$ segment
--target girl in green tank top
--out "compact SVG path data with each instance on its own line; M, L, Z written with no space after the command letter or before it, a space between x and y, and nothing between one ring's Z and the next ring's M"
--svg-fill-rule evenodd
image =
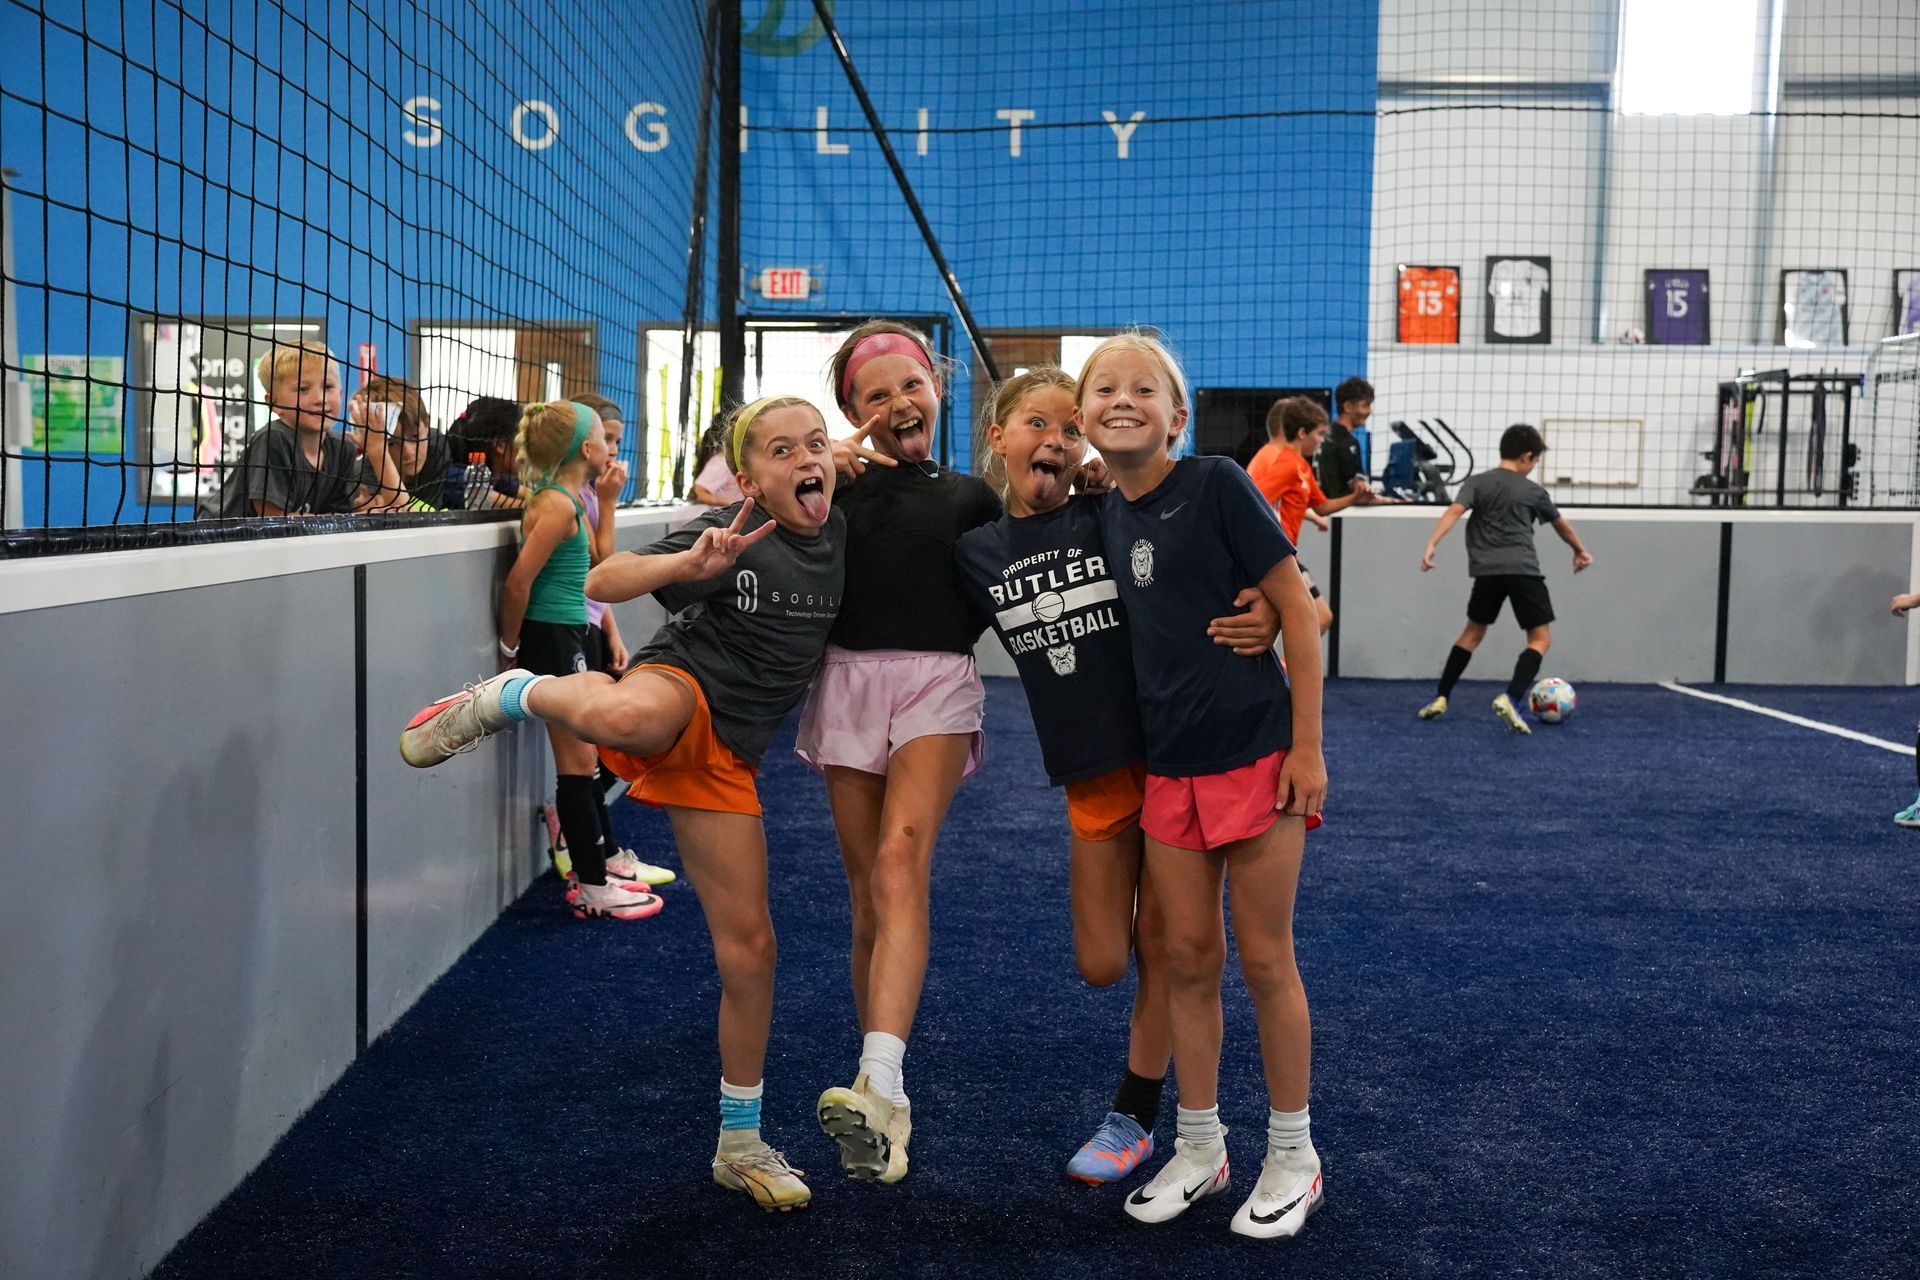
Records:
M526 407L518 433L519 472L531 486L523 515L521 547L503 587L499 616L499 647L506 666L523 666L541 675L567 675L588 671L585 583L591 560L591 537L579 492L610 462L601 420L587 407L562 401ZM607 858L615 852L603 794L594 782L598 749L557 725L547 725L556 766L555 805L579 884L569 901L576 915L638 919L660 910L659 898L629 887L624 872L620 884L610 884Z

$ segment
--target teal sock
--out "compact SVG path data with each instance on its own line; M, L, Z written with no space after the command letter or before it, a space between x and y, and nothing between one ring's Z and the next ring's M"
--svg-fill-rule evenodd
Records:
M502 685L499 697L502 711L512 721L526 721L539 718L524 705L524 696L527 689L537 681L552 678L544 675L515 677Z
M723 1135L733 1131L748 1130L757 1135L760 1125L764 1082L750 1086L736 1086L723 1079L720 1086L721 1092L720 1104L721 1128Z

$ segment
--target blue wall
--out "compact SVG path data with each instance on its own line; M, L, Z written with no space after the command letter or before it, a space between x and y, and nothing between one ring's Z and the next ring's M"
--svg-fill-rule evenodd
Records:
M193 0L164 5L48 0L45 16L0 6L0 161L12 168L21 353L125 355L135 314L314 317L343 358L375 342L382 372L407 374L407 330L422 320L589 321L597 326L603 390L633 405L637 328L681 313L698 94L700 15L694 0L554 0L538 25L480 0L331 0L289 0L280 8ZM1062 0L917 0L912 6L841 0L835 15L981 324L1079 331L1155 325L1183 356L1194 386L1329 385L1364 368L1377 13L1370 5L1137 3L1103 18ZM800 305L747 300L758 314L951 313L945 293L828 46L807 30L802 0L745 0L744 94L752 125L743 162L742 265L805 265L822 272L824 294ZM174 519L174 507L142 508L135 473L108 459L27 461L28 525ZM550 102L561 126L554 145L529 151L507 132L516 103ZM654 153L637 149L622 129L630 108L660 103L672 141ZM411 145L432 130L405 110L417 96L437 99L438 146ZM1102 111L1145 114L1122 157ZM1016 158L1000 109L1030 111ZM917 155L916 111L928 109L927 155ZM821 106L830 122L825 154L814 125ZM124 457L135 459L130 393ZM643 142L660 115L635 121Z
M552 0L537 26L486 0L288 0L278 7L185 0L184 6L49 0L44 18L11 5L0 8L0 161L11 168L21 353L125 355L132 376L131 318L138 313L319 318L333 350L351 362L361 342L378 344L380 372L407 374L407 329L421 319L588 322L598 327L602 389L633 405L637 326L681 314L697 113L701 20L695 0L661 0L643 5ZM173 506L141 507L136 474L107 463L27 461L27 525L174 519ZM507 132L517 102L547 101L560 120L556 142L530 151ZM665 106L669 146L649 154L634 147L622 129L629 109L647 101ZM439 144L418 147L433 131L404 110L416 96L438 100ZM134 459L133 395L127 395L125 457ZM635 130L650 144L656 113L642 113ZM522 132L540 138L545 122L529 115Z
M1208 4L1155 0L1104 10L1062 0L920 0L911 7L842 1L835 20L981 327L1095 331L1138 325L1158 326L1183 358L1193 386L1331 385L1364 369L1378 6L1316 3ZM751 302L758 312L952 313L946 294L831 47L801 29L811 5L792 4L777 53L746 53L744 80L751 129L743 177L743 261L749 276L765 265L808 265L824 272L824 295L803 304ZM1122 126L1144 111L1123 160L1107 110ZM1026 111L1017 157L1005 111ZM816 111L828 108L827 146L847 153L823 153ZM919 109L928 110L925 155L920 155Z

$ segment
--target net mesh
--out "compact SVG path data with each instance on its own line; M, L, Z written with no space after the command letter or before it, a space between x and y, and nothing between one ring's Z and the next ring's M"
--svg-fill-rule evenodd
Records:
M873 314L918 320L957 362L938 449L954 466L976 466L988 349L1002 374L1048 360L1074 369L1101 335L1136 326L1158 331L1185 361L1195 414L1183 448L1247 455L1274 399L1364 377L1375 393L1365 439L1372 475L1431 499L1495 462L1505 426L1533 422L1551 446L1539 477L1563 503L1659 506L1913 506L1919 429L1889 374L1912 348L1876 346L1920 325L1920 10L1888 0L1738 0L1680 7L1641 0L1384 0L1378 7L1142 0L1117 23L1060 1L930 0L912 7L760 0L716 9L741 32L741 103L713 104L707 7L697 3L167 0L148 6L9 0L0 3L0 145L7 176L4 497L9 529L168 525L192 519L275 415L253 370L276 342L321 340L341 356L346 395L375 372L409 378L437 430L482 394L524 400L596 390L621 406L633 500L679 497L722 393L805 392L839 422L821 371L840 334ZM688 260L697 212L737 200L739 279L713 277L714 235ZM744 368L721 370L714 326L732 294L747 333ZM737 192L698 162L697 121L713 105L712 152L739 156ZM898 155L906 191L886 163L850 80L852 65ZM912 210L916 202L977 322L968 330Z

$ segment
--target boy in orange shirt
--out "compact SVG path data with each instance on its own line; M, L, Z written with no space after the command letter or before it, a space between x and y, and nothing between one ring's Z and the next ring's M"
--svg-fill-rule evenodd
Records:
M1353 505L1368 506L1377 498L1364 476L1355 476L1350 494L1329 499L1318 484L1310 463L1329 433L1329 418L1323 407L1302 396L1278 401L1269 412L1266 424L1270 441L1259 449L1247 466L1251 477L1266 500L1273 504L1287 537L1298 547L1301 528L1309 512L1323 518ZM1302 565L1316 609L1321 635L1327 634L1334 614Z

